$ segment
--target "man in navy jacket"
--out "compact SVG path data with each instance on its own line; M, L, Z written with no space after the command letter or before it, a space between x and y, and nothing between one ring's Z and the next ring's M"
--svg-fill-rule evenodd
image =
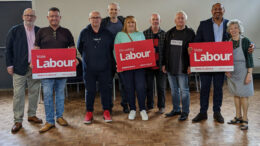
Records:
M8 73L13 76L13 93L14 91L13 99L14 125L11 131L14 133L19 131L22 127L23 115L24 117L25 94L26 82L28 86L28 93L29 93L28 97L29 101L28 112L28 121L36 123L42 123L42 120L36 117L36 113L38 102L39 93L40 85L40 81L32 79L32 73L31 69L29 65L31 61L31 49L35 46L33 46L35 39L35 35L39 29L39 27L33 25L36 19L35 11L30 8L25 9L22 17L25 23L14 26L9 30L6 42L6 64Z
M196 122L198 122L207 119L207 112L209 104L209 96L211 84L212 80L213 80L214 93L213 94L213 108L214 116L213 116L216 121L220 123L224 123L224 119L222 115L221 114L221 108L223 96L223 90L224 76L224 72L217 72L211 73L207 72L205 73L201 73L200 76L201 82L200 103L200 113L191 121ZM227 41L229 40L229 36L226 30L227 26L228 20L223 18L224 13L225 11L224 6L220 3L215 3L212 7L212 18L202 21L201 21L197 31L197 33L194 41L197 42L216 42ZM248 49L251 53L253 51L252 47Z
M101 100L104 112L103 115L105 122L111 122L110 110L109 112L112 94L111 88L112 82L112 74L111 76L112 70L113 51L114 39L113 34L106 29L100 26L101 22L101 18L100 13L96 11L92 11L89 15L89 19L90 23L86 28L81 31L78 42L78 50L82 56L83 68L83 74L86 91L86 110L87 110L85 118L84 123L91 123L93 119L94 101L96 93L96 83L98 80L99 90L101 93Z

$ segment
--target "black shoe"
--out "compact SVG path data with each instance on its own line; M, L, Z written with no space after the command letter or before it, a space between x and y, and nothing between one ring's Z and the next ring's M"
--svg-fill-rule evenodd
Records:
M213 116L216 121L220 123L224 123L224 119L220 112L215 112Z
M188 113L182 112L180 118L179 116L179 121L183 121L187 119L188 117Z
M125 113L129 113L130 112L128 106L123 106L123 112Z
M181 114L180 110L179 112L175 112L173 109L171 112L165 114L167 118L168 117L172 117L177 115L181 115Z
M196 117L192 119L192 122L199 122L203 120L207 120L207 113L199 113Z

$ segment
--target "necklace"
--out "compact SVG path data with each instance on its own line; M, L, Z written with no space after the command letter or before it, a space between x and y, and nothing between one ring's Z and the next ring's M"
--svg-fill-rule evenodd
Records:
M239 47L240 41L240 40L235 41L237 40L232 40L233 44L233 48L235 49Z

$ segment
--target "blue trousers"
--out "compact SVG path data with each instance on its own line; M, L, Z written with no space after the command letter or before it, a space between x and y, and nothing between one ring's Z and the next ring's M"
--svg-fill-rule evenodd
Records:
M125 90L126 95L130 108L130 110L136 110L136 104L135 92L136 90L138 101L140 111L143 110L145 110L145 100L146 96L145 85L145 73L144 69L139 69L135 70L125 71L121 73L120 72Z
M111 91L112 81L111 70L99 71L93 71L87 70L84 74L84 82L86 91L85 92L86 110L90 112L93 112L94 110L94 104L96 92L96 82L98 82L98 86L101 96L101 101L103 109L104 110L109 110L111 105L110 105L112 101L112 89Z
M213 111L216 112L220 112L221 110L222 101L223 97L223 89L224 77L224 73L222 72L218 72L216 73L204 73L200 74L201 84L200 101L200 113L207 113L208 108L209 104L209 97L211 85L212 79L213 81Z

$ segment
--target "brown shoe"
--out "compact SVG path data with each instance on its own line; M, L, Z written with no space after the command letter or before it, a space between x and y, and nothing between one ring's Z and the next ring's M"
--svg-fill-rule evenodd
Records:
M44 126L39 130L39 133L43 133L49 130L54 127L56 126L53 124L48 123L46 122Z
M60 125L63 126L68 126L68 122L62 117L58 118L56 122Z
M43 123L41 118L40 120L38 117L34 116L32 117L28 117L28 121L31 122L39 124Z
M12 133L15 133L19 131L22 127L22 123L18 122L16 122L13 126L11 130Z

